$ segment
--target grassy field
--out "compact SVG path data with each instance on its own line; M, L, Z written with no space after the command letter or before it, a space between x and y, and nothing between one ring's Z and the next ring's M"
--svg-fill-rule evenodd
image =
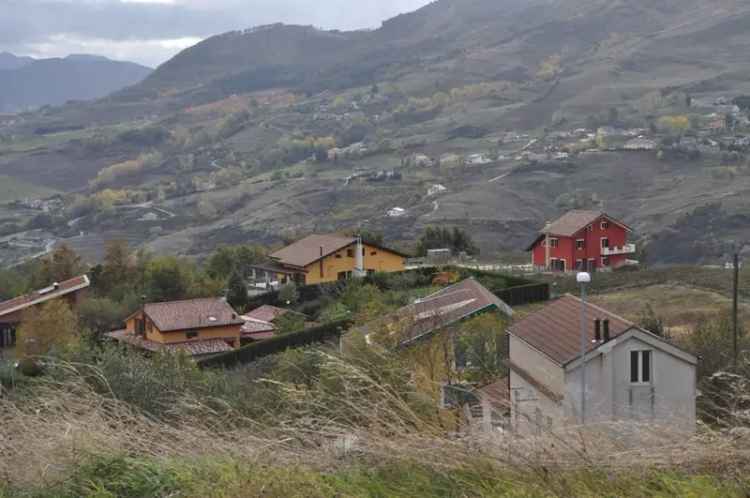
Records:
M5 175L0 175L0 203L8 202L28 198L39 198L48 197L58 192L46 187L35 185L13 177Z
M649 305L658 317L662 319L673 335L690 332L700 323L730 309L732 304L731 299L717 292L693 288L682 285L672 285L662 284L632 289L627 289L595 295L591 301L634 322L638 322ZM750 305L743 303L741 309L744 323L749 326Z

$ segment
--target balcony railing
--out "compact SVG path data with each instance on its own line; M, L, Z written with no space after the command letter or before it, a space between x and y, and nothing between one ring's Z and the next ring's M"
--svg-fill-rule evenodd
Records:
M636 244L626 244L622 246L613 246L605 248L602 248L602 255L605 256L623 255L636 254Z

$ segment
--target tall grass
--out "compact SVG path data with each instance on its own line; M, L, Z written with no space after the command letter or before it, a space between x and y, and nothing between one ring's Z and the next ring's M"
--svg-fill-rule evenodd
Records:
M176 358L159 358L149 366L136 356L120 351L105 351L96 364L57 362L44 376L0 399L0 483L0 497L216 496L225 498L255 496L686 496L740 496L747 484L741 476L750 460L750 436L741 430L712 431L705 427L695 436L672 427L621 423L543 432L540 436L522 438L505 434L477 435L447 427L431 401L415 389L408 369L396 359L367 349L341 356L325 349L290 352L257 369L223 373L203 373Z

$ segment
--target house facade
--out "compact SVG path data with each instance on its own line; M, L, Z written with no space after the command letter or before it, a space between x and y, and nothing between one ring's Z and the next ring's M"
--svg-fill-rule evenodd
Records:
M667 423L690 430L694 430L696 417L696 358L665 340L602 308L587 303L585 355L581 352L581 315L582 301L568 294L516 323L508 330L509 348L511 424L519 433L537 433L558 427L619 420ZM581 388L585 376L585 391Z
M300 285L311 285L349 279L355 276L360 264L364 274L380 272L395 272L404 271L406 255L394 250L370 243L361 241L356 238L336 235L311 235L288 246L270 255L271 262L264 265L258 265L251 270L256 280L265 279L269 282L285 283L294 282ZM361 251L361 257L356 256Z
M38 308L50 301L58 299L64 299L72 309L76 308L81 301L85 298L86 292L90 285L89 276L83 275L61 282L56 282L47 287L13 299L0 303L0 350L15 347L17 340L16 330L23 320L24 314L29 312L29 310Z
M532 255L532 264L538 271L555 271L559 272L611 270L627 264L628 258L636 254L636 245L628 242L628 236L632 231L630 227L603 212L576 210L567 213L556 221L547 224L540 234L527 249Z
M109 333L111 339L151 352L184 352L193 356L199 356L226 352L240 347L241 339L241 329L245 322L223 299L214 298L146 304L143 308L127 318L125 329Z

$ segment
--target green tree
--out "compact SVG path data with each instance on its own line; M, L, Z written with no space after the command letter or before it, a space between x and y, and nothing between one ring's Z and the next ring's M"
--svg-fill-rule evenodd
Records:
M663 320L661 317L657 316L651 304L647 304L641 313L639 321L639 326L644 329L657 335L663 337L667 337L667 331Z
M276 329L278 334L283 335L298 332L304 330L305 324L305 316L294 312L289 312L282 315L275 320Z
M114 240L106 242L106 249L103 263L95 283L98 290L105 295L112 292L116 288L125 288L129 287L132 275L130 261L131 253L127 242L123 240Z
M299 299L299 293L296 286L292 281L282 287L279 292L279 300L283 303L289 305L295 304Z
M160 302L184 299L189 297L193 282L194 272L190 264L177 258L169 256L151 259L146 265L144 278L146 295L148 300L154 302Z
M489 313L474 318L464 323L460 328L456 345L456 356L459 363L465 363L473 380L483 383L488 383L507 373L505 361L508 357L507 337L505 332L506 322L498 313Z
M125 319L131 311L127 303L114 301L108 298L90 298L85 300L78 306L77 310L79 322L83 328L92 332L95 336L99 336L104 333L114 330L122 325Z
M238 272L234 272L231 276L228 283L227 300L230 305L236 310L242 313L246 310L249 302L248 289L244 280Z

